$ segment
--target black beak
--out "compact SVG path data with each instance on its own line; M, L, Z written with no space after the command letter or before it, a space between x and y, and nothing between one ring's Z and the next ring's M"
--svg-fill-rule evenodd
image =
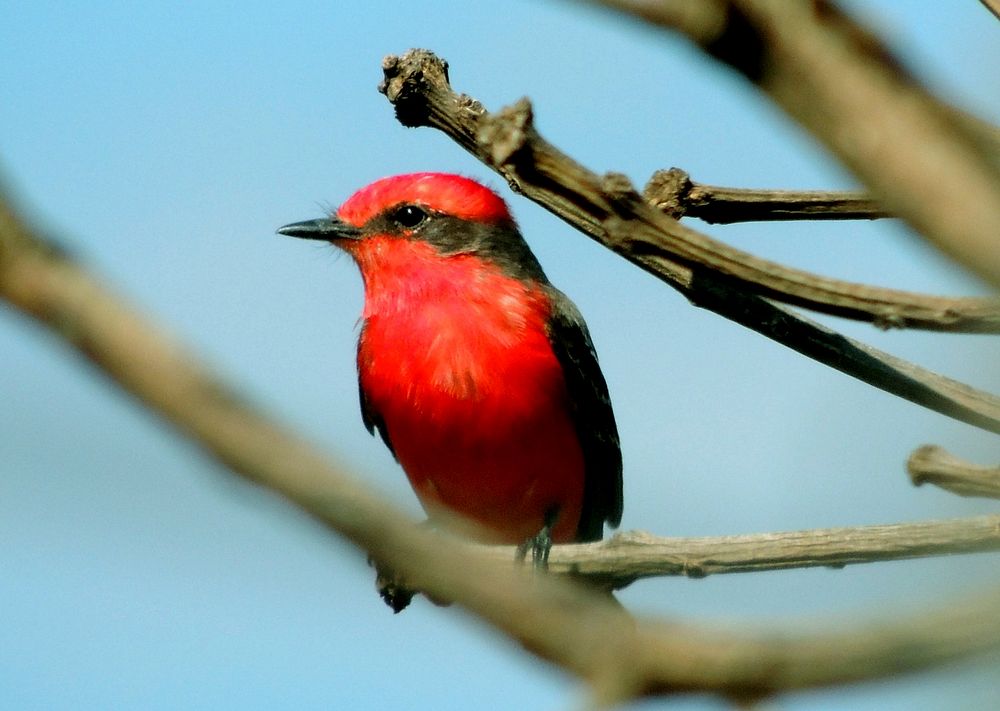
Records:
M353 240L361 239L361 230L353 225L337 219L322 218L289 224L277 229L278 234L306 239L329 241L348 239Z

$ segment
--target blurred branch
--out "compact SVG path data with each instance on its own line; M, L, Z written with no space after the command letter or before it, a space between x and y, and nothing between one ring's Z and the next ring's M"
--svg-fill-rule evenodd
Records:
M587 681L599 705L639 696L697 691L718 693L742 701L784 691L879 678L920 669L1000 647L1000 590L890 622L839 624L836 632L760 634L666 621L631 618L603 598L551 577L499 563L446 535L413 525L397 510L376 497L298 437L281 428L187 354L174 339L164 334L68 257L27 228L0 197L0 297L51 330L123 388L232 471L287 498L316 519L438 599L453 600L537 654Z
M1000 0L980 0L981 4L995 16L1000 21Z
M909 74L878 38L827 1L789 3L784 0L703 0L695 12L685 0L602 0L601 4L621 10L668 29L679 31L720 61L738 70L832 150L874 193L887 209L910 223L914 229L971 270L1000 286L1000 249L996 248L1000 227L1000 154L997 128L937 100Z
M696 304L753 329L797 351L870 384L940 413L1000 433L1000 400L838 334L749 292L751 286L705 265L736 259L737 251L718 245L720 252L694 265L678 257L678 243L687 238L712 252L716 244L652 208L621 175L608 175L601 179L545 141L534 128L529 105L525 100L496 114L487 113L476 99L455 93L448 82L446 63L426 50L412 50L400 57L391 56L382 61L386 79L379 88L394 105L398 119L406 126L429 126L439 129L499 173L517 190L617 253L665 281ZM852 304L866 304L872 312L881 314L880 326L906 325L903 303L882 301L876 310L867 299L874 291L868 287L857 287ZM823 298L839 303L841 282L809 276L810 281L830 287ZM958 303L981 303L983 322L994 323L994 301L957 299ZM953 300L920 297L938 303L940 316L963 319L943 305ZM759 269L783 269L750 257ZM893 291L874 289L883 298Z
M643 198L657 209L674 218L693 217L709 223L724 224L752 221L828 220L878 219L892 216L874 199L861 191L810 191L743 189L715 186L693 182L687 172L677 168L655 172L643 190Z
M908 461L907 467L911 480L915 486L929 483L961 496L972 497L1000 498L1000 467L983 467L964 461L940 447L932 445L924 445L912 453Z

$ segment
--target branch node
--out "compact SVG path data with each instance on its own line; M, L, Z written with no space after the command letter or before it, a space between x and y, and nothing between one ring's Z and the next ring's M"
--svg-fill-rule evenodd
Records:
M887 310L874 314L872 323L878 330L887 331L895 329L905 329L908 325L907 319L895 310Z
M529 99L525 97L492 115L483 115L476 135L476 141L494 167L508 167L522 151L530 150L530 136L533 132L533 110Z
M682 574L691 579L702 579L708 577L708 572L705 566L700 562L685 560L682 565Z
M637 191L628 177L622 173L614 172L607 172L600 178L600 188L612 207L621 215L632 216L646 204L644 199Z
M450 92L447 62L429 51L420 49L411 49L400 56L388 55L382 59L383 79L378 86L378 91L386 96L393 105L397 119L406 127L429 126L429 109L428 94L435 89Z
M648 544L657 541L658 537L646 531L638 530L619 531L615 533L607 539L603 545L610 547L617 546L639 545Z
M458 95L456 100L458 111L473 118L478 118L486 113L484 106L476 99L464 93Z
M647 182L643 190L643 198L656 209L676 219L683 217L687 212L690 192L693 185L688 172L676 167L672 167L668 170L659 170L654 173Z

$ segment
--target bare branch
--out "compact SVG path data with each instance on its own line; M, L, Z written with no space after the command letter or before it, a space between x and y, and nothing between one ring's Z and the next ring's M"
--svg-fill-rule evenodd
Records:
M663 537L640 531L621 532L602 542L554 545L549 557L549 572L585 582L591 589L620 590L643 578L671 576L702 578L710 575L757 572L817 567L841 568L850 565L958 554L1000 551L1000 514L959 519L711 537ZM478 550L500 564L514 559L513 547L469 544L471 550ZM401 587L410 598L416 592L398 577L387 577L385 581L389 588Z
M495 114L487 113L477 101L451 91L445 62L426 50L412 50L401 57L387 56L383 63L385 79L379 88L396 107L397 118L406 126L424 125L438 128L505 177L512 188L535 200L606 246L637 262L640 255L678 263L670 271L706 268L727 279L741 290L838 316L871 322L881 327L970 332L1000 332L1000 299L937 297L838 281L764 260L711 239L652 208L634 190L623 175L609 175L604 181L548 143L534 128L530 103L525 99Z
M172 338L159 331L67 257L41 241L0 200L0 297L54 332L126 390L203 448L205 452L251 482L270 488L439 599L452 600L523 644L527 649L588 681L599 704L638 696L696 691L713 692L744 701L782 691L886 677L1000 648L1000 589L938 610L879 624L837 625L837 632L761 634L629 617L598 595L589 594L550 576L533 576L508 564L498 564L450 537L409 523L404 516L353 481L302 440L283 430L187 355Z
M743 189L708 185L694 182L686 172L676 167L653 174L643 191L643 198L657 209L674 218L693 217L709 223L726 224L753 221L836 220L879 219L891 216L875 199L861 191L810 191Z
M386 77L380 88L394 105L398 119L407 126L427 125L439 129L507 179L511 186L607 247L665 281L696 304L742 324L800 352L870 384L946 415L1000 433L1000 400L837 334L741 288L746 285L702 266L735 259L736 251L723 246L719 253L701 251L706 259L695 268L677 258L677 246L684 235L695 235L700 250L708 240L652 208L619 176L598 177L543 140L533 127L527 102L523 101L508 110L489 115L475 99L454 93L448 83L446 63L426 50L412 50L401 57L388 57L382 62ZM906 324L899 302L882 303L883 327ZM994 301L982 315L991 322ZM775 269L777 265L761 266L764 260L756 260L758 269ZM819 280L824 285L839 284L831 280ZM857 297L850 303L857 305L866 299ZM949 319L958 315L946 309Z
M908 473L914 485L919 486L925 483L930 483L961 496L974 497L1000 498L1000 467L983 467L964 461L940 447L932 445L926 445L919 448L911 454L907 464Z
M741 72L832 150L874 191L888 209L910 223L917 231L974 272L1000 285L1000 250L996 247L1000 226L1000 153L996 128L938 101L910 76L880 40L839 11L831 2L788 3L783 0L705 0L694 13L680 0L603 0L603 4L635 15L650 22L683 33L716 58Z
M692 538L660 537L641 532L620 533L603 542L554 546L550 556L551 572L582 578L596 586L620 589L641 578L660 576L683 576L698 578L716 574L754 572L814 567L842 567L848 565L934 556L1000 550L1000 515L950 520L809 530L733 536ZM498 548L491 553L499 560L511 559L511 548Z

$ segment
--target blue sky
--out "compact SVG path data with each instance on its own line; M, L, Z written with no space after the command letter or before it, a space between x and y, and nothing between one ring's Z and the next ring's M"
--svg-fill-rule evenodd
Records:
M680 41L578 3L408 3L364 3L4 3L0 41L0 169L26 211L96 270L275 414L351 464L374 486L416 514L420 513L403 476L381 444L364 432L357 409L353 353L362 290L354 266L327 247L277 237L276 226L317 216L378 176L420 170L458 171L504 189L502 182L436 131L400 128L377 86L382 56L420 45L448 59L453 83L494 109L525 95L533 99L539 128L550 140L594 170L624 171L640 186L654 170L676 165L709 184L763 187L844 187L853 182L813 141L743 82ZM0 313L0 709L569 708L580 699L580 685L460 614L421 602L394 618L376 597L364 558L271 496L234 481L39 329L6 308ZM915 446L933 441L984 464L999 459L996 438L883 394L689 305L671 290L568 228L537 206L503 191L552 281L576 300L591 326L616 407L627 469L624 527L669 535L712 535L916 520L991 511L991 506L908 486L902 463ZM642 582L621 594L626 605L645 612L764 627L779 617L807 626L902 612L998 578L991 555L852 568ZM978 287L897 224L705 227L712 234L761 255L838 277L936 293L972 293ZM998 25L976 2L856 2L922 77L954 101L996 120L1000 109ZM787 697L782 709L922 709L995 708L1000 698L997 672L982 663L888 684ZM888 332L827 319L845 332L972 384L1000 391L1000 347L983 337ZM712 699L690 697L670 708L723 709Z

